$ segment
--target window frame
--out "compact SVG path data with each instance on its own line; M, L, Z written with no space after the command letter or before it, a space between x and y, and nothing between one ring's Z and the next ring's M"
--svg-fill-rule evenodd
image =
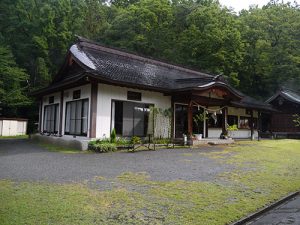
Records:
M115 120L116 114L115 107L113 110L113 106L114 108L116 102L120 102L124 103L125 102L130 103L134 103L139 105L142 104L149 107L148 109L150 110L150 108L155 106L155 104L151 103L140 102L136 101L130 101L126 100L112 99L111 102L111 113L110 132L111 134L113 127L114 129L113 124L115 125L116 121ZM147 122L144 117L144 134L142 136L134 134L134 110L133 113L133 132L132 130L133 136L143 137L147 137L147 130L145 127L146 122L148 128L148 120ZM122 134L117 134L118 136L125 137L133 137L131 136L124 136L123 133L123 122L122 124ZM143 111L145 118L145 110ZM144 110L146 107L143 107ZM123 103L122 106L123 108ZM113 113L114 110L114 115ZM124 108L123 109L124 111Z
M59 111L59 103L53 103L55 104L50 104L44 105L43 114L43 133L56 134L58 133L59 128L59 124L57 124L58 121L57 114ZM54 110L54 118L53 122L54 124L53 128L54 126L54 131L49 131L45 129L46 120L45 115L46 117L46 108L49 108L47 107L52 107L56 108ZM51 120L47 120L47 124L49 121L53 121ZM56 124L57 126L57 131L56 128ZM59 115L58 116L59 118Z
M238 128L241 129L245 129L250 130L251 128L250 124L251 122L251 117L247 116L241 116L239 117L239 121ZM248 125L246 128L245 126L241 127L241 121L247 119L248 121Z
M64 133L65 135L82 136L86 137L88 136L89 128L89 114L90 110L89 103L89 98L85 98L83 99L79 99L68 101L65 104L65 122ZM70 123L73 120L75 120L75 132L76 132L76 121L78 120L82 121L80 123L81 128L80 130L80 134L76 133L67 132L66 133L67 119L67 113L68 113L67 109L67 105L72 103L73 102L78 102L81 101L81 117L80 119L76 119L77 108L75 110L75 119L70 119ZM85 134L83 131L83 117L82 117L84 109L84 101L86 101L88 102L87 113L87 131ZM77 103L76 106L77 107Z

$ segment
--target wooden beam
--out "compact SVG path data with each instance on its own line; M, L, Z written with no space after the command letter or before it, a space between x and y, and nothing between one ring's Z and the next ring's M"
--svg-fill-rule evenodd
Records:
M188 105L188 113L187 111L188 115L188 134L189 136L192 135L193 131L193 108L192 101L190 101Z
M227 129L227 120L228 108L226 107L222 109L222 132L223 134L226 133Z
M251 115L250 122L251 136L251 140L255 139L254 138L254 130L253 121L254 123L253 116L253 110L250 110L250 117Z
M42 119L43 117L42 112L43 102L43 98L44 97L40 98L39 109L39 132L42 133L43 132L42 127Z
M91 138L95 138L96 136L96 129L97 111L97 103L98 87L98 83L92 81L91 84L91 96L90 119L90 130L89 137Z
M260 141L260 135L262 128L261 113L259 110L258 112L257 127L258 137L258 141Z
M59 136L62 136L63 135L62 131L63 123L63 107L64 103L63 105L64 95L64 91L62 90L60 94L60 111L59 126Z
M175 111L174 100L172 96L171 99L171 112L172 110L171 115L172 116L171 123L171 128L170 126L171 132L171 138L175 138L175 123L174 125L175 121Z

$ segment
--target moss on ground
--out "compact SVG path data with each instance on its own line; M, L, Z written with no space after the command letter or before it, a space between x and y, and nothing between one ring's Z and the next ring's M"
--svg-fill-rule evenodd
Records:
M19 182L4 180L0 181L0 224L185 224L218 225L230 223L290 193L300 189L300 141L292 140L282 140L278 141L244 142L219 151L200 153L206 157L233 165L235 169L229 172L220 174L213 182L201 182L180 180L172 181L155 181L146 173L124 173L112 180L119 184L108 190L100 190L92 189L83 184L58 184ZM100 181L107 178L100 177Z

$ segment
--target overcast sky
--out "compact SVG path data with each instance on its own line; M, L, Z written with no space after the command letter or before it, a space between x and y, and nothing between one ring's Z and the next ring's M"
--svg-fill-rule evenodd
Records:
M223 5L230 7L230 6L233 7L236 12L238 12L243 9L248 9L249 7L249 5L259 5L259 7L261 7L269 2L269 0L219 0L219 2Z

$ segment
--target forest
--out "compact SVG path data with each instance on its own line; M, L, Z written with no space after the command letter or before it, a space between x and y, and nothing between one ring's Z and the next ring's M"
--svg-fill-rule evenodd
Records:
M7 116L20 116L34 120L38 114L36 101L28 93L48 85L62 63L66 53L71 44L76 40L76 34L106 45L123 49L142 55L164 60L209 73L224 75L231 84L242 92L260 100L264 100L282 86L299 89L300 85L300 7L296 2L285 4L280 1L271 1L262 8L255 7L236 13L233 9L224 7L216 0L107 0L0 0L0 114Z

